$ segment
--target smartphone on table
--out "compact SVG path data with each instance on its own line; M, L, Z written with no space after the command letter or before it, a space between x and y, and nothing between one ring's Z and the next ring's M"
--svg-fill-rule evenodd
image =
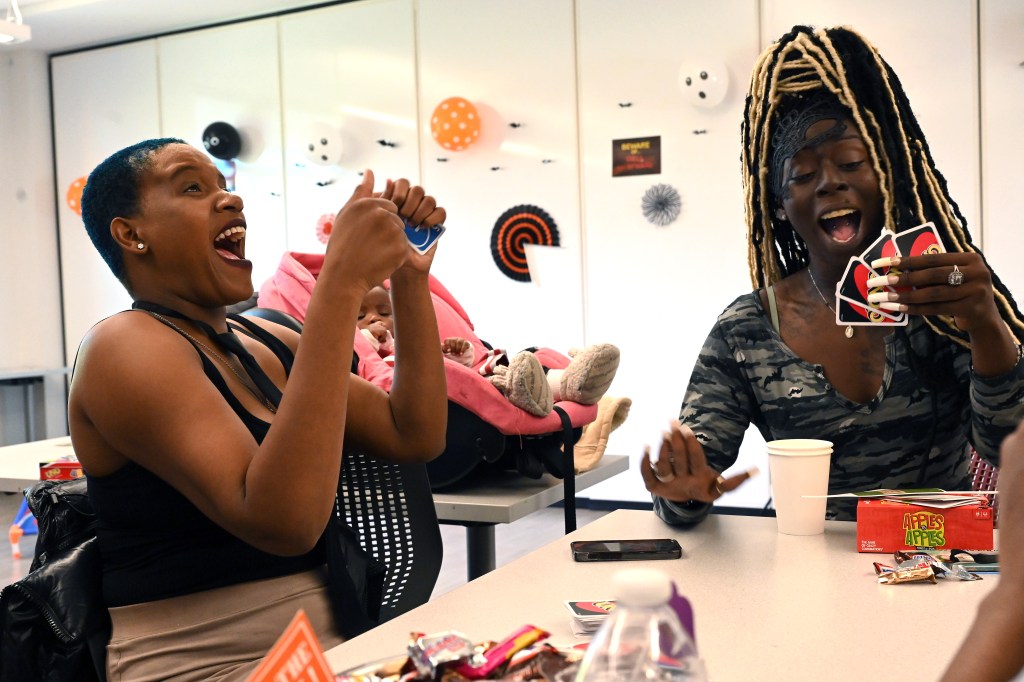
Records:
M650 560L661 559L677 559L681 557L683 551L677 541L673 539L636 539L627 540L573 541L570 546L574 560L580 562L609 561Z

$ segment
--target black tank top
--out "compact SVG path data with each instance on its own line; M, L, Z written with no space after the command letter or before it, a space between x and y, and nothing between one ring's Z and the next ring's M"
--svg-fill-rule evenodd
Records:
M89 494L98 515L98 538L103 561L103 589L107 607L114 607L146 602L254 580L296 573L324 563L326 558L323 538L310 553L295 557L282 557L266 553L240 540L213 522L169 484L134 462L129 462L110 475L99 477L87 476ZM271 426L247 411L228 388L221 374L206 355L189 339L201 359L204 371L259 444ZM234 329L260 341L272 351L289 374L294 358L290 348L264 329L239 316L229 314Z

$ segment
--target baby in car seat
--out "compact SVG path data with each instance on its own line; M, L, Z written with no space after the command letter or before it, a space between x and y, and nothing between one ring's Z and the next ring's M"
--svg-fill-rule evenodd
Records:
M517 407L535 416L544 416L551 412L554 402L565 400L586 404L596 404L609 388L619 365L619 349L612 344L598 344L579 349L570 349L568 366L561 368L545 367L531 349L521 351L510 358L504 350L495 348L475 348L468 339L448 336L441 341L441 350L447 360L476 369ZM389 292L382 286L375 286L365 295L357 319L357 327L387 364L394 364L394 327Z

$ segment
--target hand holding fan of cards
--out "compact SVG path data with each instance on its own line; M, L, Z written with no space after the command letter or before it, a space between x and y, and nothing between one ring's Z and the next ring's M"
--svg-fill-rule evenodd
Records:
M872 267L873 263L883 258L916 256L932 253L941 253L945 251L933 223L929 222L897 234L886 229L859 257L852 257L836 289L836 322L841 325L905 326L908 321L907 313L883 309L879 303L868 301L871 294L887 291L898 292L903 289L890 286L870 287L866 284L871 278L900 273L897 269L886 266Z

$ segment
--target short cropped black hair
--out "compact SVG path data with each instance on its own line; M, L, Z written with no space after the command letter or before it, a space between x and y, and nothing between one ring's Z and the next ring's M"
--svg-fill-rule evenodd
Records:
M110 225L115 218L136 216L140 208L140 179L143 171L149 167L152 153L170 144L188 144L177 138L158 138L143 141L122 149L109 156L92 171L83 190L81 202L84 223L91 240L99 253L115 276L124 283L124 264L120 248L110 233Z

